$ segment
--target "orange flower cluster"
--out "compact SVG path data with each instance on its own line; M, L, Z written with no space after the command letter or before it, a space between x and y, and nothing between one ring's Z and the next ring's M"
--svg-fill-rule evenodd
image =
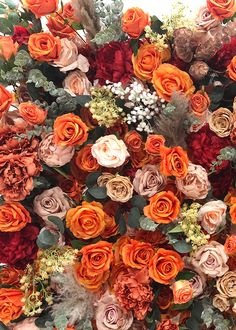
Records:
M0 206L0 232L12 232L19 231L24 228L27 224L27 223L31 223L31 217L28 211L19 203L6 203Z

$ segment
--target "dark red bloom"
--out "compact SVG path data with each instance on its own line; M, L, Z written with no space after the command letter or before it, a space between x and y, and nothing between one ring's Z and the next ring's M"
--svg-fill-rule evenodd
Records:
M233 169L229 166L228 167L216 174L213 174L209 176L209 180L210 180L213 191L212 192L215 198L223 199L228 192L230 187L231 187L234 179L235 174Z
M227 67L231 61L231 59L235 56L236 52L236 37L231 38L231 42L223 45L223 46L215 55L209 62L209 65L214 69L220 71L225 71Z
M20 26L14 26L14 35L12 37L13 41L16 42L21 46L23 44L27 44L29 39L30 34L28 30L24 27Z
M37 249L36 241L39 231L39 230L36 226L29 224L19 232L7 233L0 232L0 263L4 263L19 269L24 269L27 264L32 262L35 259L38 248Z
M98 50L96 58L96 62L97 70L96 77L101 84L105 84L106 80L113 82L121 82L124 84L128 83L131 78L133 74L133 67L131 57L132 59L132 51L127 42L112 42L107 44Z

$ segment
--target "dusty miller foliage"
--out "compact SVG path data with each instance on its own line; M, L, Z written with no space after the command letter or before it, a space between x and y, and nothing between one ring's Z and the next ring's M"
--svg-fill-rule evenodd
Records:
M227 330L232 329L232 324L230 320L226 319L224 319L224 317L221 312L217 309L213 307L212 302L208 299L205 298L203 301L203 309L204 307L201 317L202 319L207 328L211 328L213 325L215 330Z
M101 26L101 31L97 33L95 37L92 41L99 45L99 46L112 41L116 41L121 39L123 35L121 24L121 20L124 6L122 0L111 0L110 4L105 4L103 0L95 0L95 6L97 15L100 17Z

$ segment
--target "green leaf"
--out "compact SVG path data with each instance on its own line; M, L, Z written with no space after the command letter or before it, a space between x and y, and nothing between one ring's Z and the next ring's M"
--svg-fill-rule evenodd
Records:
M133 207L138 207L140 211L143 211L143 209L147 204L147 202L145 198L141 196L137 195L135 195L135 197L134 195L130 201Z
M47 322L51 322L53 321L52 316L48 313L46 311L46 314L44 314L39 317L35 320L35 325L39 328L44 328L46 323Z
M88 193L93 197L98 200L102 200L107 198L107 191L106 187L101 187L95 186L93 187L92 187L88 189Z
M138 228L139 226L139 220L141 215L139 209L140 208L134 207L130 210L130 212L128 218L128 225L132 228Z
M181 280L190 280L197 275L196 274L195 272L187 271L182 271L177 275L176 280L176 281Z
M221 100L222 101L224 94L224 87L222 86L217 86L212 90L213 91L208 94L211 101L210 109L211 111L216 109L220 104Z
M88 176L86 178L86 185L89 189L90 188L97 184L97 179L101 176L102 172L98 171L100 172L95 172L88 174Z
M9 328L5 325L4 324L4 323L0 321L0 330L8 330Z
M191 317L192 318L190 318L186 321L187 329L195 330L199 330L201 329L201 325L196 319Z
M91 96L87 95L79 95L81 96L76 96L76 100L77 104L83 107L87 104L85 103L89 103L91 100Z
M143 230L150 231L155 231L158 227L160 225L156 223L147 217L143 216L139 219L140 225L140 226Z
M71 25L74 30L81 30L82 29L82 25L81 24L77 22L73 22Z
M132 50L134 55L136 56L138 52L139 46L139 39L131 39L130 42L130 46Z
M183 231L182 226L181 225L177 225L177 226L173 228L173 229L168 232L168 234L182 233Z
M178 252L181 253L188 253L192 251L192 247L191 243L188 243L184 240L180 241L177 241L179 242L173 244L174 249Z
M71 241L71 245L74 249L78 249L79 250L83 247L89 244L90 243L85 241L79 240L73 240Z
M48 216L48 220L54 224L55 224L57 228L58 228L62 235L63 234L64 234L65 229L64 227L64 223L59 217L53 216Z
M5 4L11 9L15 9L17 5L17 1L9 0L4 0Z
M193 302L193 300L190 300L190 301L184 304L177 304L173 305L172 310L185 310L189 308L192 304Z
M13 25L14 23L14 25L19 23L20 22L20 18L17 12L10 12L8 15L8 19L10 20Z
M119 226L119 231L121 235L124 235L126 233L127 229L126 223L125 219L123 215L122 214L119 218L119 224L118 222Z
M160 34L164 34L165 32L165 31L161 29L161 27L163 24L156 16L152 16L151 19L151 28L153 32Z
M51 233L49 230L44 230L40 232L37 239L37 244L39 248L43 249L47 249L57 244L59 236L58 235L58 234Z

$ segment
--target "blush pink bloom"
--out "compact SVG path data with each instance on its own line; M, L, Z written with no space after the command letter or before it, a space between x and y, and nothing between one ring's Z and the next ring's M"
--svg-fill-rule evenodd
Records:
M201 226L205 229L208 234L214 234L220 227L221 226L225 225L226 221L226 212L227 208L226 204L222 201L220 200L216 200L218 201L211 201L203 205L200 209L198 213L198 219L201 224Z
M198 30L207 31L219 25L220 24L220 20L212 15L207 6L201 6L199 10L196 19L196 26Z
M72 72L71 71L65 79L63 83L64 88L67 92L73 96L80 95L89 95L90 93L90 89L92 86L92 85L84 73L78 70Z

